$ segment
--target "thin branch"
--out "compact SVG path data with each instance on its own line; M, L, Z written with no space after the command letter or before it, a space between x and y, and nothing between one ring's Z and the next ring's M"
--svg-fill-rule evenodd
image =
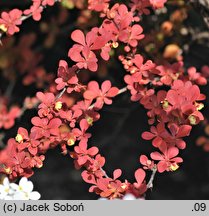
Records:
M125 88L120 89L117 95L119 95L127 91L127 87L123 87Z
M56 97L56 101L57 100L61 97L63 97L61 96L65 93L66 89L65 87Z
M123 87L125 88L120 89L116 96L117 96L127 91L127 87ZM88 109L90 110L91 109L94 107L95 103L93 103Z
M148 188L152 189L153 187L153 183L157 170L157 169L155 166L152 171L152 174L149 181L147 185L147 189Z
M5 92L5 97L10 98L12 93L15 86L15 82L13 79L9 84Z
M100 169L104 174L105 178L109 178L109 177L106 173L104 169L100 167Z

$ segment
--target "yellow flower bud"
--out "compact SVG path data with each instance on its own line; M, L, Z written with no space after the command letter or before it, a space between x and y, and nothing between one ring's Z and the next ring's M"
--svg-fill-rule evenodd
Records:
M86 119L88 123L88 124L92 126L93 124L93 118L89 116L87 116Z
M199 103L195 102L196 109L198 110L198 111L203 109L204 108L204 104L203 103Z
M67 145L69 146L73 146L75 144L75 140L71 138L67 141Z
M119 46L118 42L113 42L112 45L113 48L117 48Z
M191 115L188 117L188 118L191 125L196 125L197 124L197 120L195 116Z
M161 101L162 106L164 110L168 108L169 104L169 103L166 98L164 101Z
M62 103L63 102L59 101L55 103L55 110L56 110L58 111L62 109Z
M6 166L4 169L7 174L11 174L12 172L11 168L10 167L6 168Z
M23 138L21 134L17 134L15 138L15 140L19 143L21 143L23 140Z
M3 24L0 25L0 30L4 31L2 32L7 32L7 29L5 25Z
M179 168L178 164L174 163L173 165L172 163L170 167L169 167L171 171L175 171Z
M39 163L41 164L37 165L37 168L42 168L43 167L43 163Z

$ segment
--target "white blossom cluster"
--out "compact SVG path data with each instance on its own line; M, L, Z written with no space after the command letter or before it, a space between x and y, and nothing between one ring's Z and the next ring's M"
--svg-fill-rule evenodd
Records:
M33 191L33 183L26 178L27 177L22 177L18 184L9 182L8 178L4 178L3 183L4 184L0 184L0 200L36 200L40 199L41 195L37 191Z

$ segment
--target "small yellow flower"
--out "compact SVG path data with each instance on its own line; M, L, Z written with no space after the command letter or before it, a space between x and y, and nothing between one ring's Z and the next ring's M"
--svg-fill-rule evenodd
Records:
M175 171L179 168L178 164L174 163L175 164L171 164L169 168L170 168L171 171Z
M89 116L87 116L86 119L88 123L88 124L92 126L93 124L93 118Z
M43 167L43 163L41 163L36 167L38 168L42 168Z
M196 125L197 124L197 120L195 116L191 115L188 117L188 118L191 125Z
M55 103L55 110L60 111L62 108L62 103L63 102L59 101Z
M7 29L5 25L3 24L0 25L0 30L4 31L2 32L7 32Z
M161 101L162 106L164 110L168 108L169 104L169 103L166 98L164 101Z
M19 143L21 143L23 140L23 138L21 134L17 134L15 138L15 140Z
M119 45L119 43L117 42L113 42L112 45L113 48L117 48Z
M147 160L147 165L151 165L152 163L152 161L151 160Z
M135 68L131 69L130 73L133 74L138 70L134 67Z
M4 169L7 174L11 174L12 172L11 168L10 167L6 168L6 166Z
M75 144L75 140L71 138L67 141L68 146L73 146Z
M203 103L199 103L195 102L196 109L198 110L198 111L203 109L204 108L204 104Z

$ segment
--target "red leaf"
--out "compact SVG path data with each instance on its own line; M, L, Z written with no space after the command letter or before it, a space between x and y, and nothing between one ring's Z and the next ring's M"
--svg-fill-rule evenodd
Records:
M160 173L164 172L167 168L167 165L165 161L161 161L157 164L157 168Z
M84 181L91 184L96 184L95 178L94 175L90 175L86 170L82 172L81 175Z
M80 157L79 157L77 161L79 163L77 164L81 166L86 163L88 158L86 157L88 156L82 156Z
M170 159L178 155L179 151L178 148L174 147L170 147L168 150L167 155L168 158Z
M121 169L116 169L113 173L113 178L114 180L120 177L122 173Z
M155 136L155 135L149 132L143 132L142 135L141 135L144 140L150 140L154 138Z
M97 93L90 90L86 90L88 91L85 91L83 95L86 100L92 100L97 97Z
M165 143L161 137L155 137L153 141L152 140L152 144L154 147L158 147L162 145L162 144L166 144Z
M181 139L180 139L176 141L176 146L180 149L185 149L186 148L186 144L185 141L184 141Z
M148 159L146 155L141 155L139 160L141 164L144 164L142 165L146 164Z
M162 155L163 154L161 154L158 152L152 152L150 155L153 160L163 160L164 159Z
M82 132L87 130L89 127L89 125L86 119L82 119L80 122L80 127Z
M108 80L107 80L103 82L101 86L101 89L103 93L106 93L109 89L110 91L111 86L111 82Z
M100 150L96 147L90 147L92 148L88 149L88 154L91 156L95 156L99 151Z
M59 67L64 67L65 69L68 68L68 63L64 60L60 60L59 63Z
M53 119L52 119L49 123L48 127L54 129L58 128L62 123L62 122L59 118L55 118Z
M95 57L94 61L88 61L88 69L93 72L96 72L98 68L98 64L96 63L97 59Z
M112 87L108 92L106 96L109 97L114 97L118 94L119 90L117 87Z
M189 136L190 132L191 132L192 126L188 125L182 125L182 127L181 125L177 134L177 138L188 136Z
M144 170L140 168L141 169L136 170L135 173L135 178L138 184L138 186L140 186L144 180L146 175Z
M31 120L32 124L36 126L42 126L43 124L42 123L42 119L41 119L38 117L33 117Z
M28 136L28 132L25 128L21 127L18 129L18 134L21 134L25 140L25 137L27 140Z
M28 150L32 155L36 155L38 151L38 149L36 148L29 147Z
M40 101L44 101L45 100L45 96L43 92L38 92L37 91L36 96Z
M83 45L84 47L85 45L85 37L82 31L80 30L76 30L72 32L71 36L72 40L73 40L78 43Z

